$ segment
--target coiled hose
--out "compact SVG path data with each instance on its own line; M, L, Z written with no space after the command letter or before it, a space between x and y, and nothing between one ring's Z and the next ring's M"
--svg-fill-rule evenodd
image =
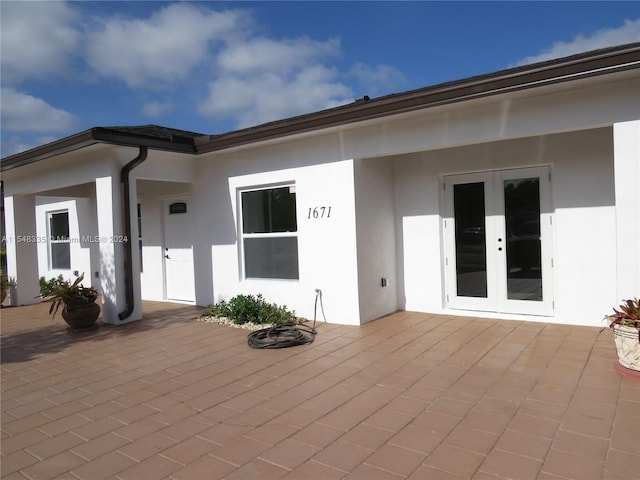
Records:
M302 323L296 322L288 323L254 331L248 335L248 345L253 348L260 349L274 349L285 348L300 345L309 344L313 342L317 333L315 327L318 302L319 301L324 320L326 321L322 301L322 294L321 290L315 289L316 294L314 308L314 317L312 326L310 327Z

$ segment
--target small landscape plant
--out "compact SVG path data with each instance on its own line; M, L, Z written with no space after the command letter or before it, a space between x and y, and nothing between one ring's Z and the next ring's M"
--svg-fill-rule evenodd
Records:
M40 296L46 296L55 290L55 288L62 284L64 281L62 274L57 277L46 280L44 276L39 278Z
M255 295L238 295L227 301L223 300L216 304L209 307L203 314L207 316L226 318L236 325L243 325L248 323L262 325L268 324L277 325L294 322L296 321L296 317L295 312L288 310L286 306L280 306L267 302L261 294Z
M614 313L605 317L608 322L610 327L613 328L618 325L634 328L638 330L639 342L640 340L640 301L636 298L632 299L624 300L622 304L617 308L614 308Z

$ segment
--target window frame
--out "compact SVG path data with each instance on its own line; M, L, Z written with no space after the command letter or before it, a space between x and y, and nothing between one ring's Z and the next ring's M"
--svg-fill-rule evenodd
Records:
M296 231L261 233L244 233L244 219L243 214L244 210L243 197L244 193L272 190L283 188L293 189L294 194L296 191L296 183L293 181L256 186L238 188L237 192L237 201L238 209L237 213L238 221L238 230L240 233L239 250L240 254L240 276L241 280L274 281L289 281L298 282L300 277L299 266L299 248L296 257L298 273L296 278L261 277L247 276L245 253L245 240L250 239L273 238L296 238L298 241L298 219L297 196L296 197L296 207L294 212L296 223Z
M69 209L63 209L59 210L47 211L47 241L48 265L50 270L69 271L71 270L71 244L70 219ZM52 229L52 219L54 215L58 215L61 214L67 214L67 230L68 234L66 239L54 239ZM54 265L54 258L52 245L59 245L64 244L68 245L69 256L68 254L69 260L68 267L62 268Z

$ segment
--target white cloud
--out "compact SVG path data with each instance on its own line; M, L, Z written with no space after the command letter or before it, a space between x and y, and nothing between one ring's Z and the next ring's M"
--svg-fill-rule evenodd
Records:
M236 119L236 127L241 128L335 106L352 100L352 90L336 80L337 74L335 69L319 65L299 67L290 75L277 71L267 71L247 76L233 75L225 75L209 84L209 94L198 110L203 114L214 117Z
M2 158L4 158L30 149L36 146L24 141L20 136L3 136L2 140L0 154Z
M235 119L237 128L245 127L338 105L352 100L352 90L339 81L337 69L329 65L328 58L337 58L340 54L340 40L315 41L305 37L300 38L279 40L263 38L256 38L234 43L218 55L215 70L217 78L209 83L209 94L199 108L200 113L211 117Z
M356 78L365 90L362 95L377 95L384 91L388 91L402 87L406 81L404 75L398 70L393 67L385 65L379 65L372 67L359 62L354 65L347 74Z
M79 16L66 4L61 2L2 1L0 5L1 10L0 21L1 55L0 59L4 84L17 82L27 77L33 78L53 74L62 74L68 71L70 60L80 45L81 33L73 26Z
M306 37L295 39L287 39L280 41L264 38L258 38L234 45L219 54L217 61L218 65L222 72L229 74L237 74L248 75L266 71L288 73L303 65L309 64L317 59L327 56L338 56L340 52L340 41L334 38L324 42L314 41Z
M142 19L116 13L95 17L91 8L83 9L78 4L59 2L2 2L2 70L4 86L2 115L4 131L57 132L68 130L74 122L73 115L19 89L19 81L54 74L69 74L73 66L73 81L81 81L91 75L95 79L114 79L135 90L164 90L166 99L141 102L138 112L150 118L159 118L169 113L186 99L197 99L197 92L204 82L208 95L190 108L206 116L234 122L236 127L243 127L344 104L353 100L353 91L342 79L356 79L368 90L357 94L374 94L404 81L402 74L391 67L380 65L372 68L360 63L348 72L339 72L334 63L342 54L340 39L284 38L267 37L248 11L239 9L214 10L204 3L178 3L164 4ZM109 88L107 84L96 82L96 88Z
M67 132L75 126L75 118L68 112L54 107L43 100L18 91L10 87L3 87L0 92L2 107L1 113L3 130L19 132Z
M173 103L169 101L164 102L156 101L149 101L144 104L141 109L141 113L145 116L152 118L158 118L172 111L174 107Z
M226 41L234 38L247 22L246 14L240 10L218 12L204 9L188 4L179 3L168 5L147 19L137 19L114 17L103 19L95 30L87 33L87 61L96 72L103 76L117 78L134 88L149 88L165 83L179 82L187 79L194 68L200 66L209 58L211 43Z
M30 135L25 135L29 138L24 138L20 135L9 135L3 136L1 146L0 156L3 158L29 150L38 146L47 144L59 139L59 136L46 135L42 136L32 134Z
M592 36L579 35L569 42L556 42L547 50L537 55L531 56L518 61L515 65L525 65L571 55L592 50L640 41L640 18L633 20L626 20L623 25L615 28L603 29L596 32Z

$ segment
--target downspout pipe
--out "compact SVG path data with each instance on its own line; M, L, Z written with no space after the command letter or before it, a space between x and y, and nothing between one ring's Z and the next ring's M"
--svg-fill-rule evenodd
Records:
M148 148L144 146L139 146L139 154L122 168L120 181L123 186L123 230L126 240L124 244L125 291L125 310L119 313L118 318L123 321L130 317L134 308L134 292L132 251L133 247L132 241L131 216L130 182L129 175L132 170L146 160L148 152Z

